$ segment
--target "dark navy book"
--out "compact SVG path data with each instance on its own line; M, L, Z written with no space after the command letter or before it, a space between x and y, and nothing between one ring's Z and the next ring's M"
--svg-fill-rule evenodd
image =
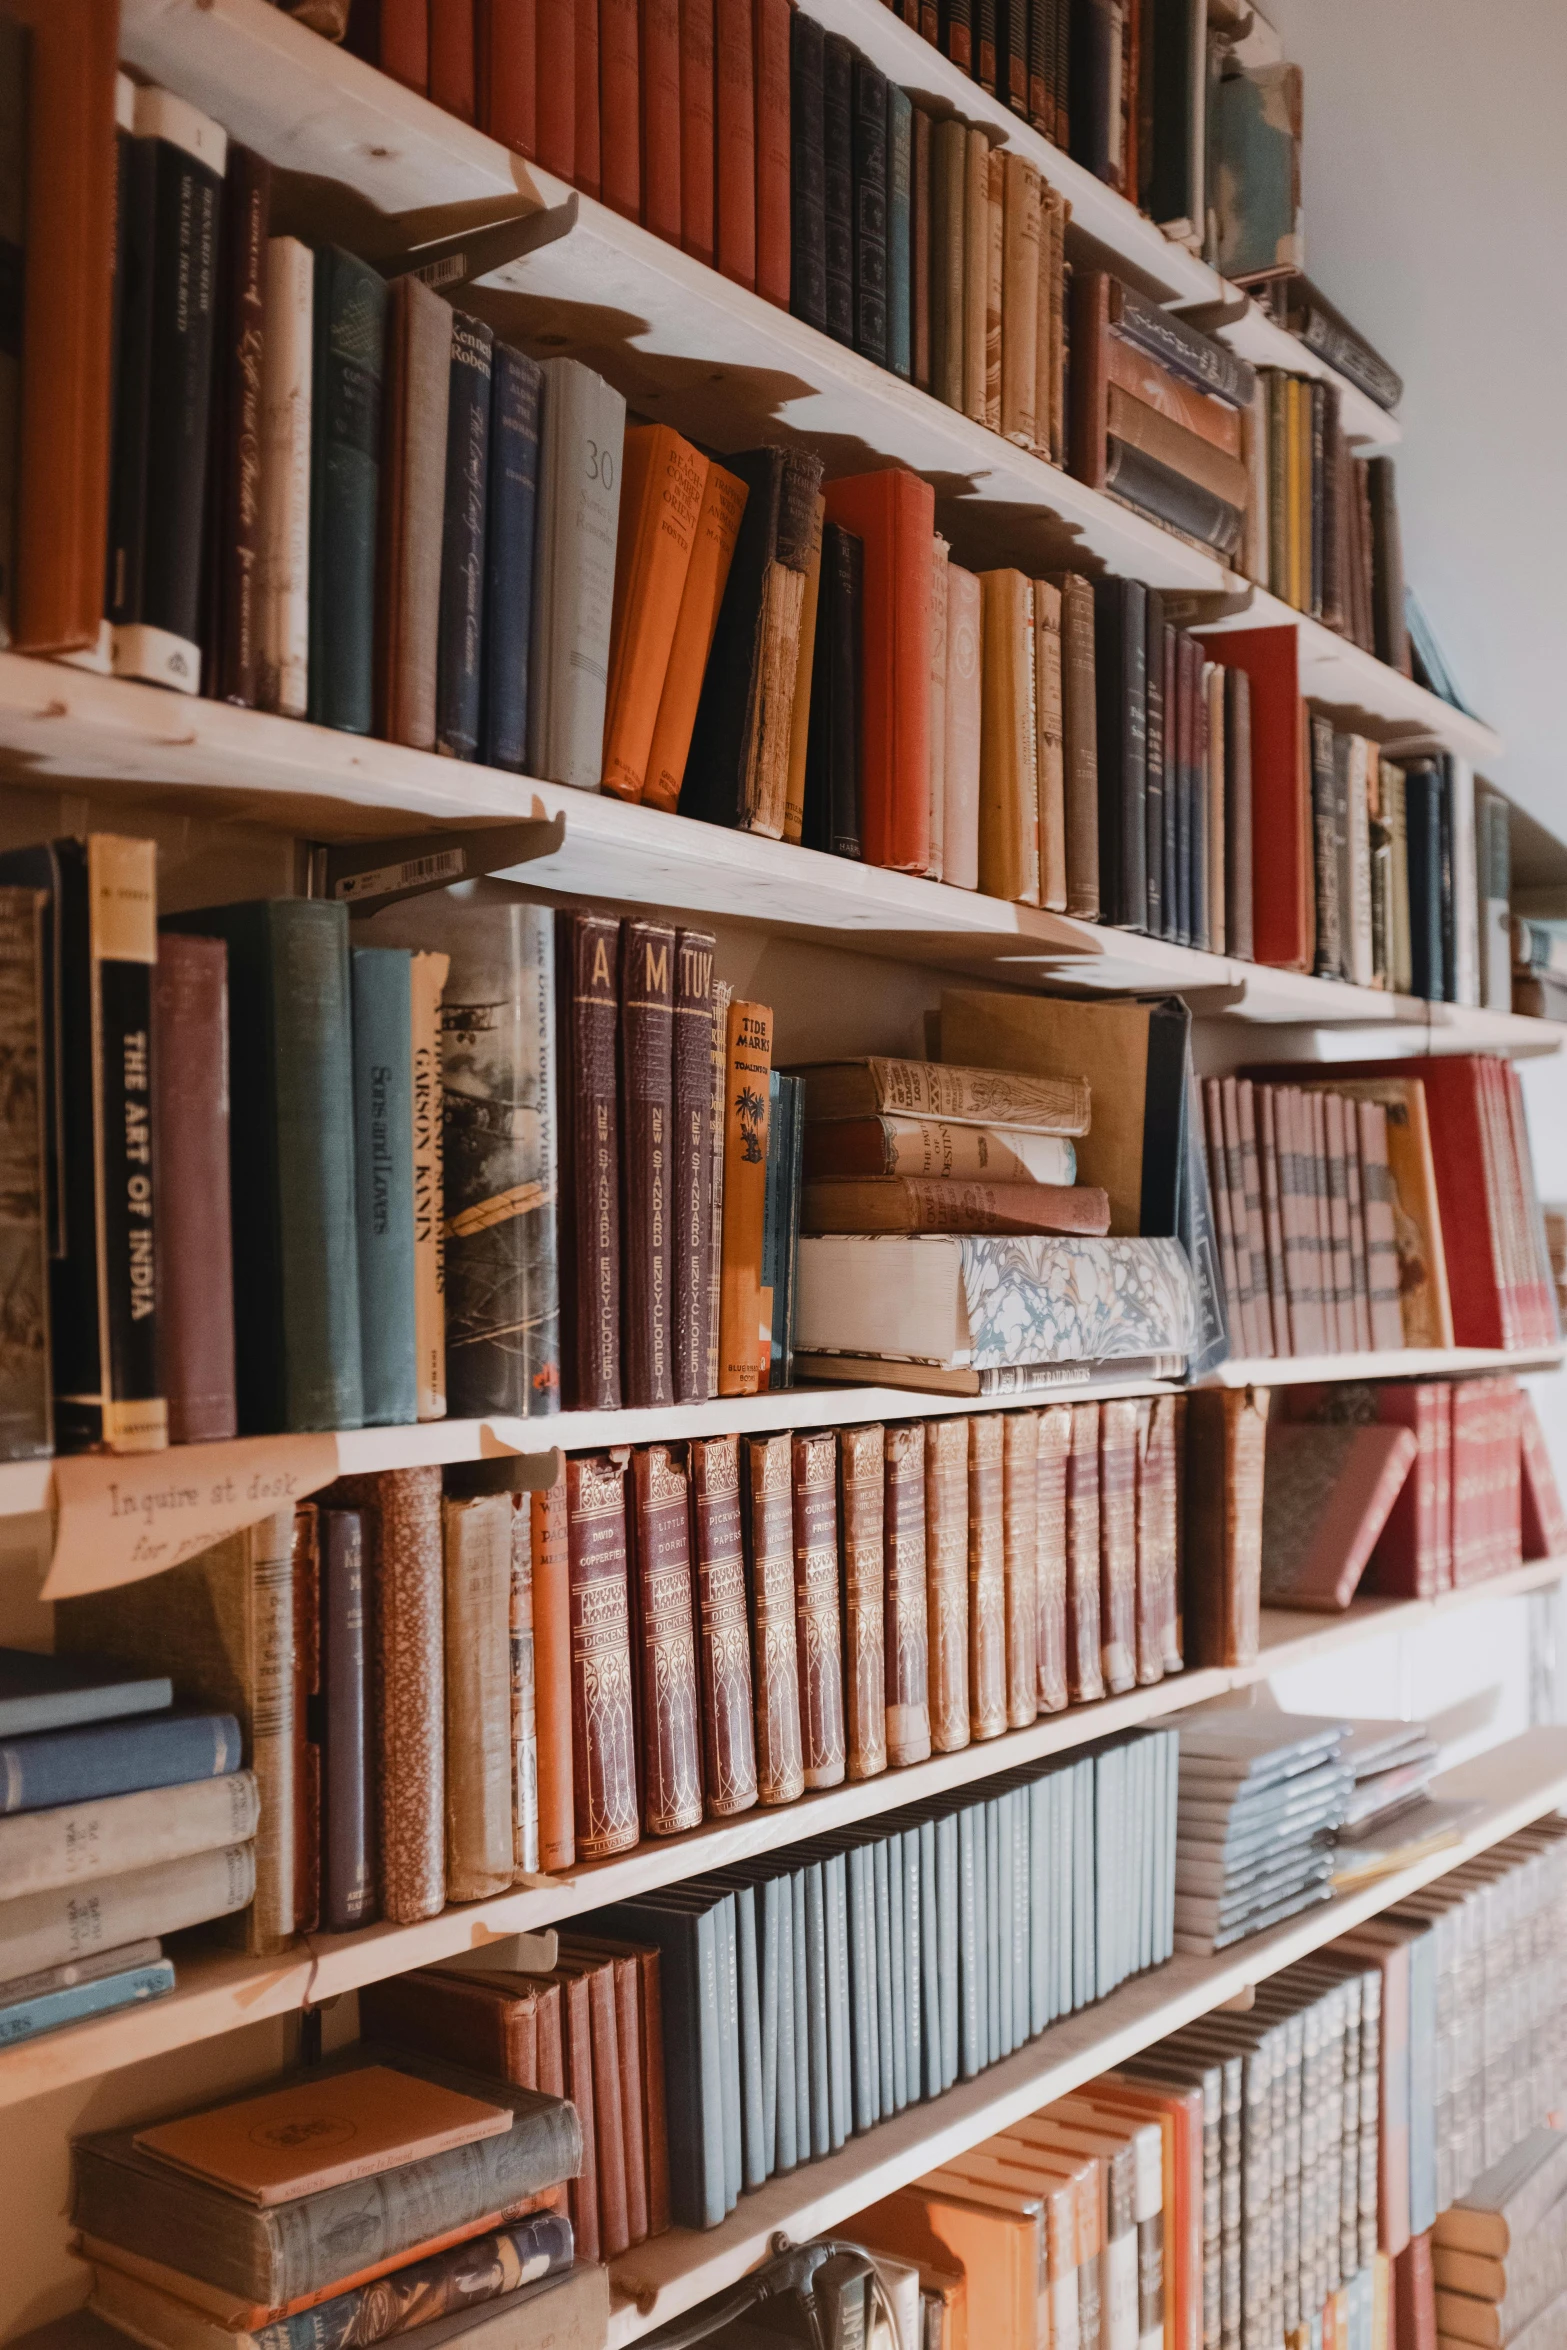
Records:
M493 331L486 323L458 311L453 318L437 673L436 744L441 753L465 759L476 758L479 745Z
M490 436L483 659L484 757L488 764L517 773L526 768L529 672L538 474L541 373L537 363L510 344L497 341L492 354Z

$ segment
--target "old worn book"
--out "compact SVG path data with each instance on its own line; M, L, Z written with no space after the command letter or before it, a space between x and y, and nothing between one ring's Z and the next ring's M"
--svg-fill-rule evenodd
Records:
M1061 595L1062 710L1067 912L1077 918L1096 919L1100 913L1099 783L1094 595L1091 581L1076 573L1059 573L1050 578Z
M1037 355L1040 278L1040 175L1033 165L1013 151L997 151L1004 173L1002 337L999 429L1005 437L1031 449L1037 442Z
M1527 1559L1567 1555L1567 1519L1532 1397L1525 1391L1518 1398L1518 1422L1520 1449L1520 1489L1523 1557Z
M604 380L575 358L544 361L534 593L529 664L528 761L533 773L586 789L597 789L601 779L625 401Z
M969 1424L968 1497L969 1710L971 1735L977 1740L997 1735L1008 1726L1007 1642L1004 1481L1004 1419L995 1415L976 1416Z
M453 311L419 276L409 272L392 282L388 302L376 638L376 725L387 740L433 750L436 739L436 682Z
M226 947L221 940L165 935L159 942L153 997L156 1046L153 1068L153 1140L159 1180L155 1196L158 1290L159 1383L166 1399L171 1442L213 1441L235 1435L237 1418L229 1183L229 1087Z
M1264 1491L1261 1596L1265 1605L1321 1610L1347 1609L1414 1461L1418 1442L1410 1427L1388 1423L1367 1426L1279 1424L1268 1429Z
M657 721L682 608L685 586L703 513L708 460L669 426L640 424L626 430L623 453L603 759L603 788L621 798L637 802L643 796Z
M510 1653L512 1495L504 1491L457 1499L449 1493L442 1504L445 1606L446 1763L446 1873L448 1900L478 1900L507 1889L514 1870Z
M261 481L262 387L271 173L265 159L230 140L222 199L211 401L202 620L204 680L208 694L248 708L255 705L257 678L256 600Z
M1038 1623L1038 1479L1039 1417L1034 1411L1010 1412L1004 1419L1004 1459L1003 1524L1005 1581L1007 1726L1025 1728L1035 1720L1039 1706Z
M99 1880L238 1845L255 1836L259 1807L254 1773L241 1771L165 1789L134 1792L87 1804L52 1807L0 1821L0 1861L9 1900L63 1888L88 1903ZM24 1979L21 1991L5 1983L0 2015L20 2000L30 2000L68 1985L43 1982L29 1990ZM105 1972L99 1961L83 1961L92 1972L73 1979L85 1981ZM116 1965L128 1970L145 1961L115 1953ZM69 1977L69 1964L55 1971Z
M330 1931L345 1931L371 1922L375 1914L371 1772L372 1659L367 1606L366 1516L358 1507L318 1506L320 1666L320 1909L322 1922Z
M1099 1404L1083 1403L1072 1406L1071 1442L1066 1459L1066 1671L1069 1697L1076 1704L1104 1696L1101 1620L1100 1450Z
M566 1480L562 1469L551 1487L529 1494L531 1577L533 1597L535 1678L538 1745L539 1868L550 1874L571 1868L574 1857L573 1746L569 1542Z
M374 720L374 657L377 529L387 284L363 259L332 243L317 249L314 272L313 369L310 465L308 714L314 722L368 735Z
M1192 1665L1234 1665L1252 1661L1258 1652L1265 1446L1269 1399L1266 1389L1200 1390L1187 1397L1185 1462L1186 1528L1186 1580L1183 1598L1184 1654Z
M983 720L982 589L977 575L949 562L947 568L945 743L943 755L944 807L942 834L943 878L955 887L978 888L981 754Z
M795 1801L805 1788L799 1633L795 1593L793 1492L791 1438L786 1435L743 1440L744 1489L743 1502L749 1577L757 1780L760 1802L768 1805Z
M965 1417L929 1423L925 1438L925 1543L931 1737L937 1752L955 1751L970 1743L969 1449L971 1424Z
M807 1179L892 1176L981 1180L1010 1187L1026 1184L1069 1186L1076 1180L1076 1150L1071 1140L1016 1128L959 1125L940 1118L888 1115L819 1122L805 1129L804 1170Z
M413 1181L411 956L406 948L355 946L350 951L356 1226L363 1410L367 1425L407 1425L417 1418L417 1384Z
M901 1116L936 1118L960 1125L1004 1126L1039 1134L1080 1137L1089 1130L1089 1090L1086 1080L1045 1078L1014 1071L948 1065L944 1062L872 1057L864 1060L804 1065L795 1069L805 1083L805 1113L808 1121Z
M693 1440L690 1455L690 1503L696 1583L697 1648L701 1701L705 1807L710 1817L725 1818L752 1808L758 1799L752 1669L740 1487L740 1440L735 1435Z
M858 536L829 521L824 523L816 621L817 646L813 655L813 687L809 714L801 834L804 845L858 860L862 852L860 740L861 736L862 666L859 654L863 600L864 547Z
M97 1881L88 1891L69 1884L15 1897L0 1910L0 1966L6 1979L85 1959L140 1939L162 1937L199 1924L208 1925L234 1917L248 1907L255 1889L254 1843L248 1840L135 1867ZM161 1987L155 1975L146 1982L149 1993Z
M701 1709L696 1660L693 1580L686 1469L669 1447L653 1445L633 1453L634 1580L633 1615L641 1706L642 1826L649 1835L671 1835L700 1825L703 1814Z
M313 372L314 252L292 236L269 239L267 262L267 328L263 353L263 435L262 502L258 556L258 703L263 708L302 718L308 705L310 460Z
M471 759L477 755L483 728L482 665L484 642L485 543L489 488L491 415L493 402L493 331L488 323L459 309L453 315L441 559L442 570L436 682L436 747L446 756Z
M32 888L0 886L0 1049L6 1069L11 1109L0 1127L0 1286L11 1303L0 1338L0 1459L42 1457L53 1449L53 1417L49 1343L49 1237L45 1192L45 1080L46 1054L42 903Z
M1567 2191L1567 2134L1544 2126L1531 2131L1498 2162L1482 2173L1456 2202L1437 2216L1432 2245L1504 2262L1529 2245L1533 2231L1553 2225L1562 2192Z
M847 1768L844 1690L844 1626L840 1611L836 1433L829 1431L795 1435L792 1440L793 1571L799 1665L798 1670L803 1780L806 1789L840 1784Z
M634 1407L667 1404L676 1397L672 1295L676 1237L673 1213L673 1066L676 969L675 934L671 927L629 917L621 924L619 1077L623 1219L621 1338L625 1401Z
M727 1018L726 1075L718 1393L737 1396L757 1392L760 1376L760 1345L763 1329L762 1251L767 1169L772 1028L771 1007L736 999L729 1004Z
M1181 1520L1180 1467L1184 1443L1184 1399L1178 1395L1145 1398L1138 1405L1137 1510L1137 1680L1144 1686L1182 1669L1180 1574L1182 1529Z
M563 1262L571 1269L562 1304L562 1398L571 1409L618 1409L621 1401L620 1105L618 1083L620 925L616 917L562 909L556 914L557 1002L560 1026L561 1114L558 1121L560 1161L559 1240Z
M945 874L945 804L946 709L949 545L939 532L933 536L930 593L929 756L929 857L926 870L931 879L942 880Z
M987 1182L957 1177L889 1175L816 1179L805 1184L801 1217L802 1229L809 1233L858 1232L1080 1233L1101 1234L1109 1230L1110 1210L1106 1193L1092 1186L1063 1186L1046 1183Z
M887 1637L891 1624L891 1598L884 1569L885 1517L884 1437L880 1424L838 1431L838 1510L841 1527L843 1676L847 1773L851 1780L873 1777L887 1768L889 1711ZM921 1552L921 1595L923 1599L923 1557Z
M580 1859L598 1859L634 1846L639 1836L632 1663L630 1641L624 1458L603 1455L568 1457L566 1475L569 1556L571 1713L575 1853Z
M676 933L673 1019L673 1175L671 1189L673 1282L672 1305L675 1398L681 1402L707 1397L713 1222L712 1062L714 939L710 932L682 929Z
M930 484L904 469L892 468L832 481L825 490L827 520L859 536L864 546L862 689L862 844L867 863L924 873L929 863L929 788L930 548L934 530L934 498Z
M1016 569L981 573L983 664L979 837L979 887L994 897L1034 904L1040 900L1039 809L1035 715L1035 643L1031 583Z
M928 1610L926 1574L925 1427L919 1422L886 1428L882 1451L882 1538L885 1567L884 1646L886 1760L896 1768L927 1759L931 1749ZM840 1442L847 1443L852 1432L844 1431Z
M1068 1553L1068 1472L1073 1432L1072 1407L1053 1403L1039 1412L1037 1437L1036 1548L1035 1588L1037 1612L1035 1645L1039 1711L1061 1711L1068 1702L1067 1659Z
M819 625L825 501L819 492L813 508L811 533L807 549L798 652L791 717L783 838L797 843L804 837L812 696Z
M1137 1678L1137 1519L1136 1515L1137 1403L1129 1399L1111 1399L1100 1405L1100 1469L1099 1478L1102 1666L1106 1690L1114 1696L1133 1686Z

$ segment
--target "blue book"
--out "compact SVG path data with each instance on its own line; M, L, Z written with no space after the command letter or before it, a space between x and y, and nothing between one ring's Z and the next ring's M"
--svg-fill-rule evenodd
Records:
M1446 992L1443 921L1441 791L1438 770L1432 760L1422 760L1407 770L1405 799L1412 990L1416 996L1432 1001L1442 1001Z
M157 1711L172 1705L173 1688L168 1676L142 1674L113 1659L90 1656L58 1656L0 1647L0 1737L14 1737L96 1720Z
M409 949L354 947L351 952L357 1245L364 1419L370 1425L407 1425L417 1418L412 1110L411 953Z
M4 1816L225 1775L241 1768L241 1739L238 1721L229 1713L168 1713L102 1724L89 1725L0 1742L0 1815Z
M887 366L906 380L912 376L912 275L911 244L912 104L906 91L889 83L887 124Z
M702 2229L719 2225L727 2214L724 2067L739 2075L738 2037L727 2043L722 2030L720 1963L722 1897L704 1886L671 1888L608 1907L583 1922L587 1929L658 1947L666 2045L672 2053L666 2084L671 2217L677 2226Z
M437 670L436 741L440 752L463 759L475 758L479 746L481 717L481 675L489 457L493 329L459 310L454 314L450 377Z
M537 363L509 344L496 342L492 357L488 517L486 539L483 756L489 765L521 773L527 766L528 695L538 470L541 373Z
M166 1995L175 1988L174 1963L165 1957L142 1966L0 2008L0 2047L10 2046L73 2022Z

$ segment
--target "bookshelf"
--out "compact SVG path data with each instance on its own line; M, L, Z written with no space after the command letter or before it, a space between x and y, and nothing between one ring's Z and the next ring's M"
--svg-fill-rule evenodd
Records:
M539 1931L581 1912L840 1828L1259 1684L1271 1675L1369 1640L1419 1629L1441 1616L1550 1588L1567 1576L1567 1559L1552 1557L1428 1601L1358 1599L1341 1617L1263 1610L1260 1656L1245 1667L1193 1669L1153 1685L1037 1720L1033 1726L906 1768L723 1821L666 1841L647 1841L624 1857L579 1867L557 1879L543 1878L491 1900L453 1907L411 1926L378 1925L348 1935L319 1934L275 1959L206 1952L182 1960L174 1994L144 2007L81 2023L0 2053L0 2109L214 2038L239 2026L335 2000L369 1982L457 1955L504 1935ZM1567 1784L1567 1742L1561 1733L1530 1733L1543 1741L1527 1753L1551 1757L1550 1794L1533 1809L1495 1828L1491 1841L1555 1802L1558 1783ZM1407 1873L1378 1887L1371 1907L1389 1905L1408 1889ZM1090 2033L1113 2001L1086 2010L1066 2029ZM1096 2050L1077 2080L1116 2060ZM961 2142L971 2143L1000 2125L988 2118ZM1155 1970L1134 1991L1160 1985L1169 1969ZM1439 1855L1441 1867L1457 1865L1468 1849ZM1145 2034L1150 2040L1175 2026L1163 2019ZM940 2160L934 2153L902 2176ZM947 2102L926 2111L942 2121ZM1046 2087L1034 2103L1062 2091Z

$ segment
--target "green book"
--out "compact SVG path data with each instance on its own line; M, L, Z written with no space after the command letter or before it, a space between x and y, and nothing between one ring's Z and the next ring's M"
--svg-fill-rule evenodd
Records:
M329 245L315 256L311 464L308 718L317 723L360 734L371 732L382 393L388 290L378 273L343 249Z

